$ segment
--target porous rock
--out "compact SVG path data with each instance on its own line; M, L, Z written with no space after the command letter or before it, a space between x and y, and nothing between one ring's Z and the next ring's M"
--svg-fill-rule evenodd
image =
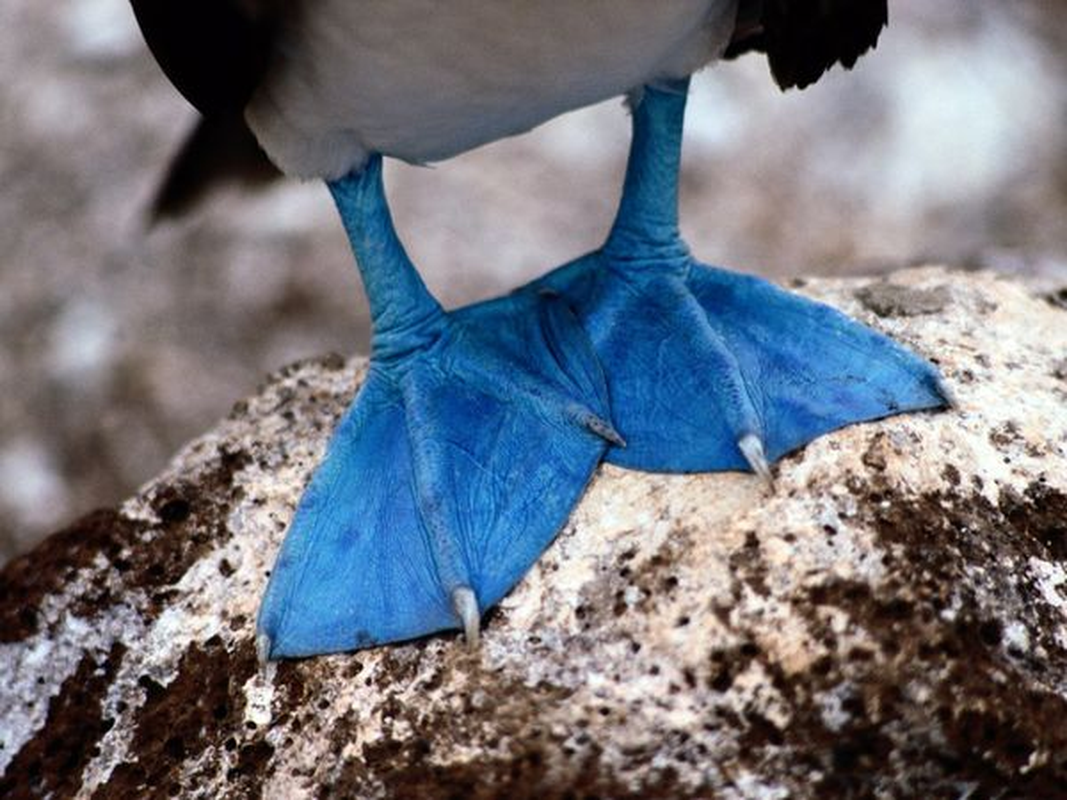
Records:
M603 467L562 533L528 577L487 617L481 649L471 654L451 635L358 653L257 667L253 637L257 602L302 487L366 369L363 360L326 359L286 368L214 430L185 449L168 470L120 508L92 514L7 566L0 577L0 795L115 798L137 796L586 797L1064 796L1067 779L1067 416L1067 311L1013 282L929 268L898 273L876 286L860 280L810 280L800 288L883 330L941 364L961 407L852 427L819 440L780 463L773 493L751 475L654 476ZM936 314L872 314L870 297L938 297Z

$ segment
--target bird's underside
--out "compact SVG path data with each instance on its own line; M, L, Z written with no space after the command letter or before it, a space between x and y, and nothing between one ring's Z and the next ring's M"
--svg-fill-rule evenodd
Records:
M242 108L268 154L287 172L326 177L356 256L371 307L373 352L368 380L342 421L296 512L261 605L257 634L265 657L300 656L368 647L457 627L476 640L481 614L505 595L551 542L602 460L635 469L681 472L745 469L769 481L773 462L818 436L851 423L947 404L949 392L932 364L835 311L751 278L694 261L678 232L677 201L683 119L690 72L723 55L763 49L782 87L807 85L834 63L849 65L874 43L885 22L885 0L314 0L286 6L283 16L261 0L133 0L149 42L178 87L214 119ZM392 226L382 182L382 153L416 161L437 159L533 126L564 111L625 92L632 96L634 137L619 212L604 246L497 300L446 313L428 293ZM172 36L222 13L227 37L201 39L195 59ZM236 53L246 60L230 83L203 81ZM181 175L196 165L188 147ZM167 31L167 14L186 17Z
M386 1L318 0L312 13L296 14L278 40L282 55L273 61L247 105L246 117L267 153L285 172L306 177L338 178L363 164L370 153L380 153L416 163L436 162L502 137L523 132L555 116L662 80L683 78L721 54L732 39L737 0L447 0L390 0Z
M808 86L837 62L849 67L875 43L888 18L884 0L546 0L131 0L148 43L167 75L204 117L174 165L156 203L160 212L183 209L218 181L263 177L270 167L266 155L283 171L304 176L337 177L360 163L372 151L422 164L503 136L522 132L562 112L634 90L656 80L684 77L715 59L765 51L774 77L782 89ZM245 130L248 118L265 153Z

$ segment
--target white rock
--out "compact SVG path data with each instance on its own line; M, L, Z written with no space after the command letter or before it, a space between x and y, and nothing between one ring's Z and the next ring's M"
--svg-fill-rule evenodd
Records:
M986 275L923 269L894 274L887 285L855 280L811 281L803 288L937 359L962 404L958 411L903 416L826 436L780 464L774 494L750 475L653 476L604 467L552 548L487 621L482 649L471 655L453 635L360 653L257 668L252 626L265 579L303 485L365 370L364 362L329 359L285 369L213 431L184 449L169 469L117 512L98 512L0 572L0 707L29 706L0 720L0 794L107 797L169 792L185 796L552 797L564 795L745 797L940 796L966 786L984 795L1052 796L1067 784L1067 476L1067 312L1011 283ZM42 670L39 653L63 669Z

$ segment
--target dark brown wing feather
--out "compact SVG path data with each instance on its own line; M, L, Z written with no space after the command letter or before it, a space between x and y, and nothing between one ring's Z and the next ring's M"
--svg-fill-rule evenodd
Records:
M158 188L148 213L150 223L173 217L180 217L197 206L200 201L217 186L236 183L251 187L267 183L280 176L280 171L269 161L239 112L201 116L197 123L172 159Z
M837 62L850 69L862 54L875 46L881 31L888 22L887 0L742 0L740 19L750 23L739 28L739 34L725 56L732 57L751 50L766 52L775 81L784 89L793 87L802 88L816 81L822 74Z
M151 220L182 214L217 185L236 180L247 183L259 183L278 175L243 120L242 111L269 64L276 27L278 0L130 0L148 46L167 76L181 93L204 115L171 163L150 209Z

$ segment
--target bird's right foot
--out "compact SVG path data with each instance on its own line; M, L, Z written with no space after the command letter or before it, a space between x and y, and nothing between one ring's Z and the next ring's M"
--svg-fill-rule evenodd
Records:
M258 637L263 658L292 657L358 649L451 629L463 630L470 645L477 643L480 617L524 575L562 527L609 446L623 444L611 423L604 377L586 333L561 298L538 292L518 294L445 314L426 292L399 247L385 214L379 162L374 162L348 186L334 187L343 213L357 214L360 227L372 226L353 235L360 257L391 269L365 276L375 318L375 349L366 383L336 429L325 458L306 489L273 570L258 618Z

